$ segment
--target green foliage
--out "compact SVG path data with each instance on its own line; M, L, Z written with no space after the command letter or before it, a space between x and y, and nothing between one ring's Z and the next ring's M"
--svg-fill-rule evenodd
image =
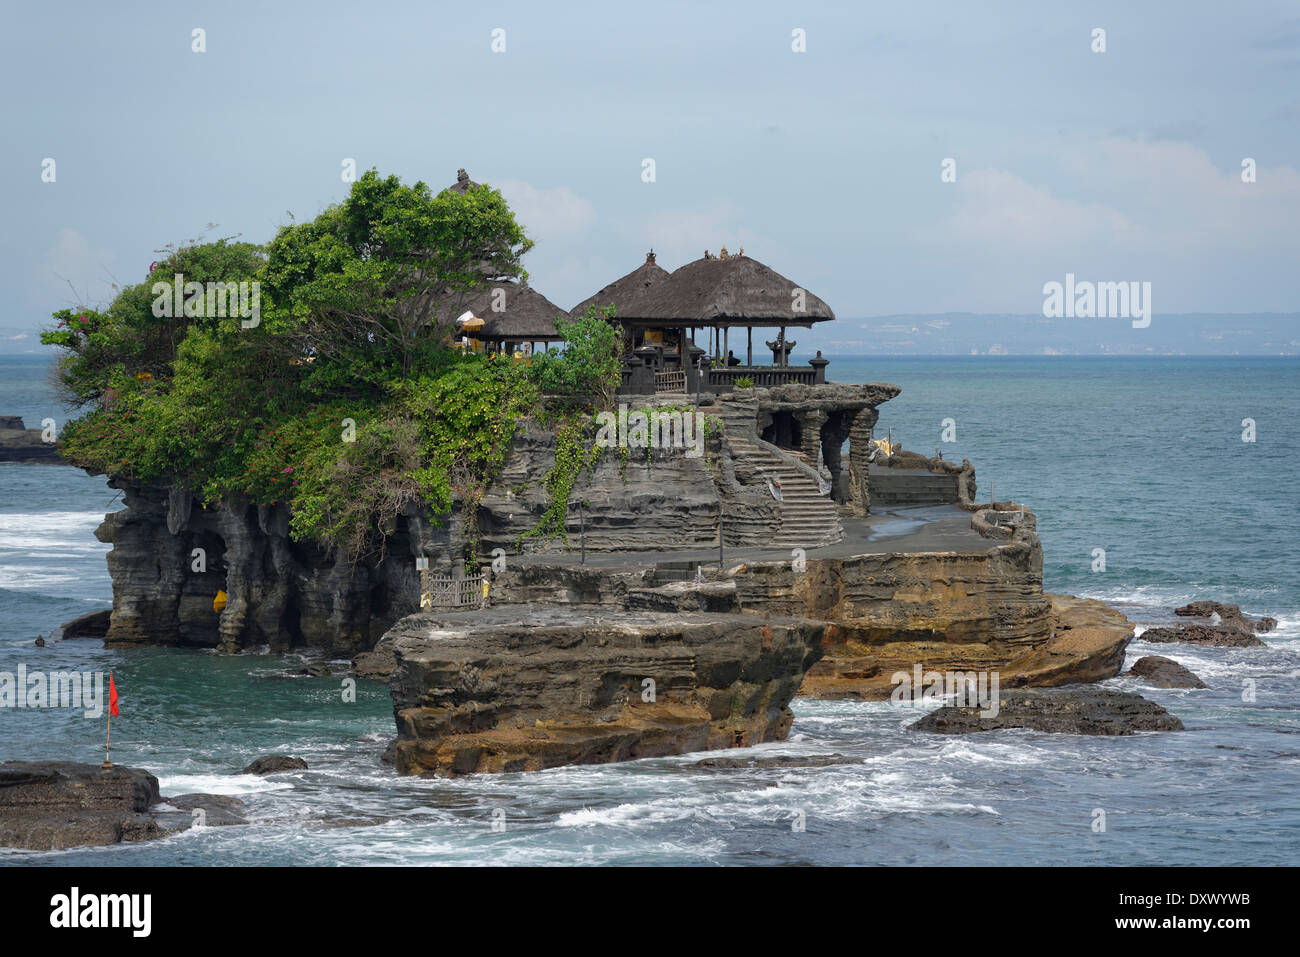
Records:
M519 259L532 246L499 193L484 185L461 193L447 191L434 195L422 181L406 187L394 175L383 179L372 169L355 182L347 199L308 223L283 227L268 247L267 296L274 306L273 321L285 323L290 339L311 350L318 360L315 388L322 393L339 388L342 368L353 387L377 391L391 373L416 374L448 347L455 318L468 295L491 281L526 276Z
M59 310L53 314L56 326L41 333L41 343L63 347L58 372L65 399L72 406L99 400L118 367L132 375L167 376L180 344L192 328L211 332L223 325L238 326L236 319L204 315L155 315L155 305L161 294L154 291L157 284L168 283L167 299L178 273L185 283L256 281L265 264L262 246L223 239L208 243L199 243L157 250L166 257L153 264L146 280L121 290L111 304L102 311L86 307Z
M752 388L754 385L753 377L743 376L735 378L734 382L735 388L742 389Z
M485 282L523 275L519 257L531 245L497 192L487 187L433 195L422 182L409 187L371 171L358 180L347 199L309 222L282 228L267 248L226 240L168 248L142 283L123 289L107 308L61 310L42 341L61 349L59 372L69 402L93 407L64 428L62 455L77 465L124 478L190 487L207 505L224 500L288 507L292 537L317 542L354 560L380 555L399 515L415 507L439 517L458 503L464 508L469 561L477 561L476 509L485 491L498 477L521 418L534 412L542 390L570 396L560 422L556 464L544 479L552 502L535 535L562 535L569 497L579 474L595 460L589 413L593 404L608 404L619 381L620 331L601 310L560 325L567 348L525 364L451 349L448 323L463 296ZM154 283L172 281L179 272L186 282L261 282L261 323L246 329L235 317L155 315Z
M536 526L520 538L519 546L526 538L546 542L558 537L568 545L566 525L569 502L575 484L583 471L591 468L600 451L595 444L595 428L589 416L573 414L557 423L554 462L544 481L550 498L548 507Z
M623 339L622 328L613 322L613 305L600 309L590 305L583 316L570 320L556 318L556 328L566 344L561 354L551 351L535 358L533 365L534 373L541 388L550 393L573 394L593 397L597 409L607 409L612 403L612 398L621 381L620 353Z

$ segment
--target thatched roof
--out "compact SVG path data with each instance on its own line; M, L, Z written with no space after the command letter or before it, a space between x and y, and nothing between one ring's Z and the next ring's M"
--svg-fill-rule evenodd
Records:
M464 193L472 188L476 188L480 185L470 180L466 170L462 168L457 171L457 181L446 189L455 193Z
M826 303L805 289L802 310L796 313L794 293L798 285L756 260L741 254L724 257L706 257L684 265L631 302L627 310L619 309L619 320L652 321L680 320L684 325L781 325L808 326L816 322L834 319L834 313Z
M558 341L560 337L555 325L556 317L566 317L566 312L531 287L504 280L492 282L466 301L462 311L469 311L484 321L483 329L464 332L468 336L485 341ZM499 312L493 311L494 301L501 301L505 308ZM493 292L499 289L504 291L504 299L497 300Z
M602 309L612 303L615 307L615 321L619 319L643 297L651 287L666 280L671 273L656 264L654 251L650 250L644 263L628 274L602 288L599 292L576 305L570 312L570 316L582 316L592 304Z

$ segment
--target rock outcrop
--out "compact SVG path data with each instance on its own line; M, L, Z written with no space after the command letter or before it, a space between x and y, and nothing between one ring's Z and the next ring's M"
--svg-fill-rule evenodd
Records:
M0 463L7 462L26 464L67 465L59 453L57 443L44 441L41 429L25 429L21 416L0 416Z
M390 681L398 732L394 748L395 765L401 773L448 775L535 770L569 764L602 763L702 750L745 746L784 738L794 717L788 707L808 666L820 656L824 622L729 614L593 613L574 608L545 611L510 606L477 613L420 614L403 619L384 639L398 662Z
M1135 694L1096 688L1037 689L1000 693L996 715L983 716L979 707L946 706L929 713L909 727L914 730L945 734L960 734L1012 728L1025 728L1045 732L1096 735L1130 735L1137 732L1183 730L1182 722L1159 705Z
M107 516L95 535L113 546L106 557L113 582L114 604L106 638L111 645L160 644L217 648L230 653L263 645L278 653L297 647L317 648L331 655L348 656L370 648L389 625L419 607L419 578L414 559L418 555L430 555L432 568L450 570L455 522L438 529L420 514L403 517L388 538L388 551L382 563L355 564L335 559L313 545L289 540L287 511L283 506L255 506L229 502L204 509L188 491L110 480L110 485L123 489L126 509ZM223 591L226 604L215 601Z
M84 614L63 624L61 628L61 635L62 639L101 638L106 637L111 621L112 609L103 609Z
M1164 627L1148 628L1141 633L1140 640L1155 643L1182 643L1221 647L1250 647L1265 646L1264 642L1251 633L1221 626L1203 625L1182 625L1175 627Z
M307 763L302 759L290 756L277 754L258 757L239 773L263 776L269 774L308 769Z
M880 635L878 640L863 640L861 634L837 625L827 631L826 656L811 669L800 692L818 698L890 699L897 673L910 674L917 663L926 671L997 672L1002 688L1035 686L1044 687L1103 680L1118 675L1134 631L1125 616L1099 601L1049 594L1042 596L1049 602L1048 633L1037 641L1004 640L994 628L971 640L960 642L944 641L941 635L912 637L907 629Z
M1144 656L1135 662L1126 675L1140 677L1153 686L1164 688L1182 688L1203 689L1207 687L1201 679L1188 669L1172 659L1160 656Z
M1270 617L1252 618L1242 613L1239 606L1234 604L1223 604L1216 601L1199 600L1176 608L1174 614L1179 617L1212 618L1218 616L1218 625L1239 631L1267 633L1277 627L1277 620Z
M238 800L210 795L185 795L169 806L160 794L157 777L141 769L118 766L106 769L96 765L67 762L6 762L0 765L0 846L40 850L60 850L75 846L102 845L155 839L190 827L198 816L191 813L196 807L215 814L214 824L238 821Z

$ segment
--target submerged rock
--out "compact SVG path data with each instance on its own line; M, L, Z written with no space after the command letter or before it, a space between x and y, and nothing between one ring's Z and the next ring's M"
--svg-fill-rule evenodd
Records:
M264 775L296 770L308 770L308 764L300 758L284 755L268 755L259 757L238 773L245 774Z
M794 717L788 706L810 664L819 658L825 623L795 618L764 618L740 614L666 614L571 608L495 607L475 613L424 614L407 617L388 633L397 663L390 682L398 733L393 755L399 773L448 775L535 770L570 764L593 764L749 745L784 739Z
M941 707L910 726L914 730L946 734L959 734L1011 728L1026 728L1043 732L1100 735L1127 735L1143 731L1168 731L1183 730L1182 722L1159 705L1135 694L1094 688L1063 688L1001 692L997 715L982 718L979 707Z
M1246 647L1265 646L1264 642L1251 633L1228 627L1192 624L1173 627L1160 627L1147 629L1139 636L1139 640L1156 643L1170 643L1175 642L1220 647Z
M1188 669L1172 659L1160 656L1146 656L1137 660L1126 674L1143 678L1154 686L1164 688L1191 688L1202 689L1207 687L1201 679Z
M157 777L141 769L119 766L104 769L99 765L52 761L48 762L6 762L0 765L0 846L39 850L59 850L71 847L156 839L190 827L195 821L189 808L222 803L225 815L233 819L236 800L212 795L185 795L186 806L174 805L178 811L159 806L165 801L182 801L160 797Z

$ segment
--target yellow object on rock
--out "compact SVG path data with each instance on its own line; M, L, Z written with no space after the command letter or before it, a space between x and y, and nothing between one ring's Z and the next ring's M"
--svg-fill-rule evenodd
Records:
M227 603L227 593L223 590L219 590L213 600L213 608L214 612L220 613L225 607Z

